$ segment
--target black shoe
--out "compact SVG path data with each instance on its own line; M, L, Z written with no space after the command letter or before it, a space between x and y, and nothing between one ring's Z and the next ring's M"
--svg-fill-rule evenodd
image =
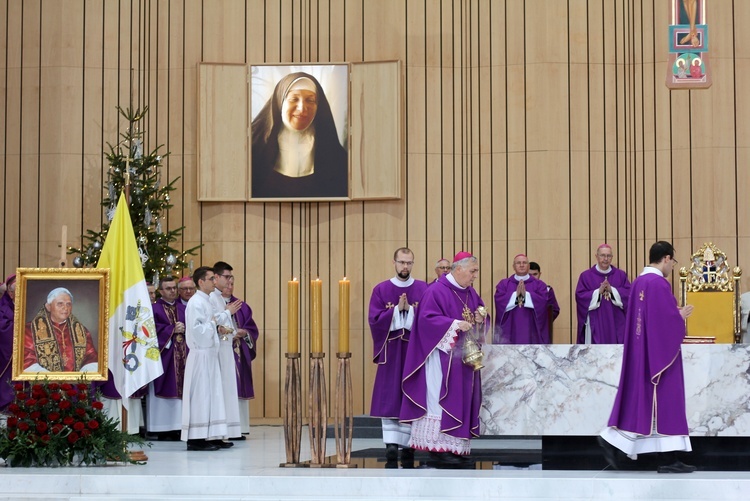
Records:
M232 441L243 441L247 439L246 437L241 435L242 436L234 437L230 437L229 440Z
M181 438L181 431L176 431L158 432L156 434L158 437L158 441L179 441Z
M397 463L398 459L398 445L390 443L386 445L386 451L385 456L387 462L392 462Z
M435 460L438 468L459 468L463 466L463 461L461 460L461 456L454 454L450 452L436 452L430 451L429 454L433 460Z
M678 460L670 464L666 465L662 465L657 468L657 473L691 473L697 470L696 466L685 464Z
M215 451L219 449L219 446L216 445L205 440L188 440L187 447L187 451Z
M619 450L604 439L600 436L598 436L597 441L600 446L603 450L603 454L607 462L613 469L617 470L621 467L618 455Z
M221 440L209 440L208 442L217 446L217 448L226 449L230 448L234 446L234 442L228 442Z
M413 448L405 447L401 451L401 464L402 468L407 469L414 469L414 458L415 452Z

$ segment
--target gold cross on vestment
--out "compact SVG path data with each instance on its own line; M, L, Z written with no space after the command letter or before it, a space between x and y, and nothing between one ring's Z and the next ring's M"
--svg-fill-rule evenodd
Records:
M644 299L645 291L641 290L639 296L640 301L644 301Z

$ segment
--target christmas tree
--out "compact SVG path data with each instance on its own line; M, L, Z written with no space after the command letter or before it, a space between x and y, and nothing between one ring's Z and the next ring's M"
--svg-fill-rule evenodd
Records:
M129 205L131 218L146 279L156 284L160 276L175 275L188 266L186 256L193 255L200 245L180 252L171 245L181 237L184 226L165 231L166 213L172 206L169 193L177 189L173 186L179 177L162 184L162 161L170 153L160 154L161 145L144 155L144 131L140 126L149 108L134 111L130 108L124 110L118 106L117 110L128 123L127 129L120 134L121 140L114 146L108 142L109 152L105 152L109 166L104 196L101 203L107 218L100 231L86 230L81 248L69 247L68 254L77 254L73 261L74 267L94 266L98 261L120 194L124 189Z

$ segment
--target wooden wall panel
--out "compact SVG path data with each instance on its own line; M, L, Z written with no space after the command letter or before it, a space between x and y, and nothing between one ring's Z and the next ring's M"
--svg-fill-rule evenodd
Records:
M180 177L166 223L171 229L185 224L183 247L203 244L194 266L227 259L235 268L236 294L249 300L262 332L255 366L256 400L250 404L253 420L280 418L286 335L286 281L296 275L305 284L318 275L324 280L324 318L327 376L332 381L337 336L336 283L345 274L352 280L351 343L356 414L368 412L374 370L366 311L372 286L393 275L392 250L405 244L415 249L415 277L431 280L435 261L467 248L480 257L481 273L476 287L490 305L495 284L511 273L511 256L525 251L542 264L543 276L554 287L563 312L555 325L555 342L569 342L576 330L572 292L581 271L592 265L595 247L606 241L614 247L616 264L635 277L645 263L648 246L657 239L673 239L680 262L708 238L729 253L731 262L750 267L750 223L748 141L750 50L736 42L750 18L748 2L709 2L713 87L704 91L670 91L664 87L668 6L656 0L560 1L425 0L420 2L341 0L197 0L97 2L70 0L66 3L0 0L0 12L8 13L0 27L0 182L5 198L0 207L2 277L18 266L54 265L59 256L60 226L67 223L69 243L77 245L78 233L102 223L100 202L107 166L101 151L124 130L114 106L150 106L146 145L165 144L164 177ZM405 186L401 200L336 203L201 203L197 201L197 63L263 63L373 61L401 59L404 76ZM302 352L309 348L308 296L302 287Z
M199 201L216 202L244 201L249 198L250 134L249 112L250 108L249 75L250 70L246 64L223 65L213 64L199 64L198 69L199 80L197 105L198 109L198 183Z

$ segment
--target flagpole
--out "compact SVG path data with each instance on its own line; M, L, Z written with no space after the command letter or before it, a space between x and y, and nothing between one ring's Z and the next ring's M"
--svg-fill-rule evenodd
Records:
M67 225L62 225L61 249L60 261L59 265L61 268L66 266L66 259L67 231Z
M130 162L130 143L128 146L128 155L126 158L126 169L124 179L124 188L123 188L125 196L125 200L128 207L130 203L130 168L129 170Z
M128 139L126 163L126 169L124 175L124 191L126 200L128 207L130 204L130 164L132 148L132 139ZM134 68L130 67L130 89L129 116L128 132L129 130L128 138L132 138L133 128L133 122L132 118L133 108L134 73Z

